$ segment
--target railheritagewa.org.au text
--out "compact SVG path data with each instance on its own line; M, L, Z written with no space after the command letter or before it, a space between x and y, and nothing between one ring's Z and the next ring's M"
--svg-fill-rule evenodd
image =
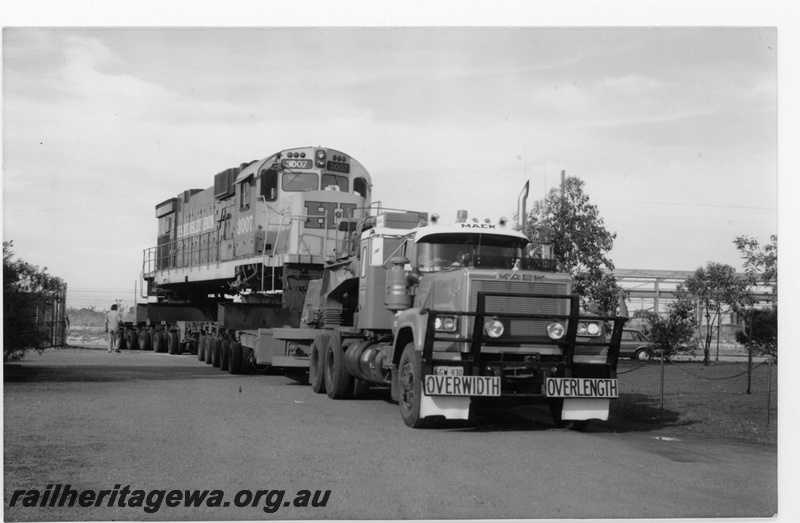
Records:
M155 513L163 508L236 507L261 507L264 512L273 513L282 508L298 508L302 509L326 507L330 499L331 490L299 490L291 495L285 490L249 489L241 490L230 496L222 490L209 489L205 490L157 489L146 490L134 489L129 485L116 484L113 489L103 490L91 489L79 490L74 488L69 484L48 484L45 489L18 489L13 491L8 507L85 507L127 507L140 509L147 513Z

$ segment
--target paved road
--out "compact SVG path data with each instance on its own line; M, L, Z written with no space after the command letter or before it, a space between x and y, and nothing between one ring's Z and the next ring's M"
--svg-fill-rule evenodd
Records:
M643 518L770 517L777 511L777 454L774 448L711 440L673 430L615 433L615 427L599 421L583 433L554 429L545 410L525 410L500 418L486 416L470 423L454 423L432 430L406 429L395 406L379 391L360 401L333 401L283 376L232 376L197 361L195 357L137 352L110 354L96 350L65 350L32 356L16 370L7 368L4 387L5 519L10 521L49 520L429 519L474 518ZM153 489L220 489L228 507L162 507L154 513L132 506L64 507L24 507L21 495L15 507L8 507L15 490L40 489L68 483L76 490L122 490ZM297 507L290 503L300 490L331 491L325 506ZM241 491L269 490L254 507L235 507L234 496ZM21 382L11 379L21 371L29 377Z

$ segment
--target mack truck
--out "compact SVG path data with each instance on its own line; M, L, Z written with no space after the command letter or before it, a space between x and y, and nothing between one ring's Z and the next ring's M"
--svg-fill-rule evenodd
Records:
M230 356L285 369L308 368L308 380L315 393L325 393L334 400L362 396L369 387L387 387L407 427L422 428L436 418L468 420L472 407L510 407L527 404L546 404L557 426L583 430L592 419L608 420L610 401L618 397L617 366L622 329L627 317L623 302L618 316L602 316L582 310L569 275L556 272L551 245L532 245L524 232L526 184L519 198L517 222L471 218L466 211L459 211L455 220L447 225L437 214L388 210L358 219L341 218L336 229L345 234L336 249L336 260L325 266L321 278L310 281L301 316L301 326L238 332L242 354L232 352Z

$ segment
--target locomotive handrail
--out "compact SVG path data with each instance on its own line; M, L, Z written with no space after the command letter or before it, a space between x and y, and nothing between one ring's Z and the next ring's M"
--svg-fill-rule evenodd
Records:
M318 215L306 214L301 214L297 215L291 214L282 214L276 235L275 244L272 249L272 253L268 255L272 262L276 256L285 255L289 249L288 244L290 241L287 231L287 245L284 252L278 252L282 231L286 230L291 231L291 222L297 219L298 223L302 219L307 220L311 218L322 218L325 232L323 239L323 246L320 255L324 256L327 251L329 237L328 222L328 218L327 214ZM264 291L264 279L263 274L266 257L265 253L266 249L266 238L264 244L262 251L262 291ZM274 263L270 263L272 272L272 291L275 291L275 271L276 267ZM302 242L300 231L300 226L297 229L297 238L298 244ZM313 256L309 247L303 242L309 254Z
M143 273L146 274L162 270L208 265L220 261L219 229L209 232L185 238L170 241L161 245L145 249L143 253ZM203 245L205 239L205 247Z

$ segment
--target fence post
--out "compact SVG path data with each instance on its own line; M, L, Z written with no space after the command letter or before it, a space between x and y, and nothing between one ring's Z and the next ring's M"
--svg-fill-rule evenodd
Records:
M663 410L664 406L664 358L665 360L664 349L661 350L660 361L661 359L660 368L660 410Z
M772 364L773 361L771 357L768 362L769 367L768 380L767 406L767 429L769 429L770 421L771 396L771 386Z

